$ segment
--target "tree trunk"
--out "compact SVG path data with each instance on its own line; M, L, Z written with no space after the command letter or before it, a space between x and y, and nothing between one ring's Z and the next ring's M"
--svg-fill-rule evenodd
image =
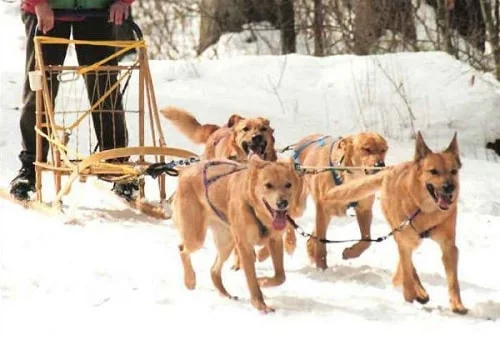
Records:
M314 26L314 56L325 56L324 30L323 26L324 22L324 8L322 0L314 0L314 23L313 28Z
M491 4L488 0L480 0L481 9L488 33L488 39L491 46L495 64L495 75L497 80L500 80L500 54L499 27L498 21L496 23L493 16ZM498 16L499 0L495 0L495 18L498 20Z
M293 0L277 0L278 4L278 20L281 33L281 46L282 54L296 53L296 44L295 21ZM272 2L271 0L268 1Z
M274 1L268 0L202 0L200 7L201 20L200 23L200 33L198 51L199 55L207 48L219 40L221 34L228 32L240 32L244 24L252 22L267 21L276 27L277 21L277 7Z
M401 33L404 39L404 43L410 43L410 45L415 45L416 39L416 31L411 0L360 0L356 2L355 10L354 33L354 53L362 55L369 54L372 46L383 34L386 29Z

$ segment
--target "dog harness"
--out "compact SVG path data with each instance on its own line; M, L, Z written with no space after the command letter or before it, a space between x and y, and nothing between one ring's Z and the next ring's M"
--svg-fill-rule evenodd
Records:
M229 223L227 217L221 210L216 207L210 199L208 189L211 184L218 180L222 178L233 174L242 170L248 169L247 167L235 162L225 161L212 161L205 164L203 170L203 180L205 195L207 201L209 205L216 215L225 223ZM257 216L254 209L248 204L247 204L249 211L255 220L258 227L260 237L266 237L269 233L268 229ZM229 165L234 166L230 171L216 175L208 179L207 171L210 166Z
M212 162L207 162L204 166L202 174L203 176L203 182L205 194L206 199L209 205L217 216L226 223L228 223L228 220L224 213L215 206L209 197L208 187L212 184L219 179L230 175L248 168L246 166L242 166L238 163L227 161L210 161ZM230 171L220 174L214 176L208 179L207 172L208 168L212 166L217 166L219 165L230 165L233 167Z
M322 136L320 138L308 141L300 145L296 148L293 148L294 153L293 154L293 160L296 165L300 165L299 159L300 155L305 149L311 145L316 143L317 147L321 147L326 146L325 139L332 138L331 136ZM338 138L340 139L334 140L330 143L329 158L330 173L335 184L339 186L343 184L342 176L341 178L339 171L338 173L334 168L336 165L332 158L332 152L334 147L336 143L343 138ZM350 202L347 206L347 208L355 208L358 204L358 202ZM343 160L345 158L342 156L338 164L340 166ZM289 149L287 147L285 150Z

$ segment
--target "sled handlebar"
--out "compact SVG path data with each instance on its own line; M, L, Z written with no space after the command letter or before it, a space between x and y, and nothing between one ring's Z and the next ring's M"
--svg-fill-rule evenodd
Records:
M54 9L55 20L66 17L79 17L92 18L90 17L97 18L108 18L109 14L108 10L100 9ZM128 25L129 25L131 29L135 32L138 40L143 39L143 34L139 26L132 20L131 15L123 22Z

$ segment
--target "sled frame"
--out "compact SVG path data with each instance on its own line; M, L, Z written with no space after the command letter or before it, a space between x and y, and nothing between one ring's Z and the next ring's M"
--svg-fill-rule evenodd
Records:
M75 40L39 36L34 38L35 52L35 70L41 71L41 88L36 90L36 160L35 164L36 178L36 202L43 203L42 187L42 172L53 172L54 178L55 196L49 204L56 209L61 209L62 198L70 192L72 184L78 178L83 182L90 176L103 176L115 179L111 181L138 179L143 179L144 169L153 162L146 161L147 154L155 157L154 162L163 162L170 157L183 158L196 157L197 155L187 150L168 147L161 127L151 73L148 62L146 45L144 40L123 41L97 41ZM120 82L123 82L125 75L120 76L120 72L131 72L138 71L138 145L95 152L86 157L75 160L68 156L73 153L66 146L64 138L64 132L69 129L76 129L92 112L117 86L120 90ZM47 74L51 72L62 72L77 75L81 75L90 71L113 71L118 73L116 84L110 84L108 91L94 103L90 103L91 108L80 117L69 127L57 125ZM103 45L115 47L117 51L111 56L93 65L85 66L61 66L45 65L42 53L43 44L75 44ZM103 65L106 61L127 52L132 49L137 49L137 60L130 65L120 65L115 66ZM166 201L165 174L158 178L159 197L161 202ZM151 144L146 144L145 136L146 126L146 109L148 109L152 140ZM133 162L113 163L105 161L112 159L131 156L138 156L138 160ZM49 154L46 161L43 161L42 147L44 138L49 142ZM139 180L140 187L138 200L145 199L144 180ZM68 177L66 181L62 181L63 175ZM126 108L123 112L114 114L125 114Z

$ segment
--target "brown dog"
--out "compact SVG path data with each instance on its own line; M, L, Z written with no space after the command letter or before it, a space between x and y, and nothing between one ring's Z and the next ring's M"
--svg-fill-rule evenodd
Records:
M210 225L218 254L211 271L212 280L217 290L224 296L232 298L223 285L221 275L222 266L236 245L250 291L252 305L265 313L273 310L265 304L260 287L280 286L285 280L283 260L283 234L286 228L288 215L299 214L298 210L304 209L304 203L299 198L302 187L302 180L296 173L292 163L263 161L254 155L246 165L228 160L203 161L182 170L179 179L177 191L173 204L174 214L173 219L181 235L180 253L184 269L184 281L187 289L194 289L196 282L195 274L189 255L203 246L207 230ZM256 278L254 245L266 245L270 250L275 271L274 277Z
M201 125L189 112L175 107L168 107L159 111L175 126L194 143L205 144L204 159L210 159L222 157L229 158L238 161L246 161L250 153L256 154L264 160L274 161L277 160L274 143L274 131L270 125L269 120L260 117L256 118L244 118L234 113L229 119L226 125L222 127L212 124Z
M294 158L304 166L319 167L343 166L348 167L375 167L384 166L385 157L388 147L386 140L378 134L366 132L338 139L327 136L311 135L294 144L295 154ZM306 176L307 189L316 204L316 222L313 234L320 238L325 238L327 229L332 216L344 216L349 204L355 207L355 211L362 238L369 238L372 219L372 208L374 201L374 195L368 196L356 202L326 202L326 196L331 187L340 186L356 178L361 177L374 173L371 171L357 170L351 171L340 171L336 170ZM326 269L327 265L326 257L327 253L325 244L318 242L315 238L310 238L307 243L307 250L311 261L315 263L317 268ZM343 259L357 257L369 247L369 242L359 242L343 251Z
M468 313L461 301L457 272L458 250L455 244L457 209L457 203L459 192L459 170L461 166L456 133L447 149L442 152L434 153L428 148L419 131L416 142L415 160L398 165L379 173L330 190L326 201L339 203L372 197L376 190L381 189L381 203L383 212L394 233L399 252L399 263L392 282L396 285L403 284L404 299L409 302L416 300L421 303L428 302L429 296L423 287L412 261L412 253L419 246L422 238L428 236L440 245L448 286L452 312L463 314Z
M221 157L231 159L240 162L246 162L250 153L256 154L264 160L273 161L277 159L275 148L274 130L270 125L269 120L260 117L256 118L244 118L234 113L229 119L226 126L222 127L212 124L201 125L190 113L182 109L174 107L168 107L161 110L161 113L168 119L186 136L195 143L201 143L205 144L205 149L203 158L208 160ZM285 248L288 254L293 253L296 247L296 240L295 233L292 227L287 228ZM233 268L235 270L240 270L240 264L237 252L235 252ZM268 256L269 252L262 250L259 258L263 260Z

